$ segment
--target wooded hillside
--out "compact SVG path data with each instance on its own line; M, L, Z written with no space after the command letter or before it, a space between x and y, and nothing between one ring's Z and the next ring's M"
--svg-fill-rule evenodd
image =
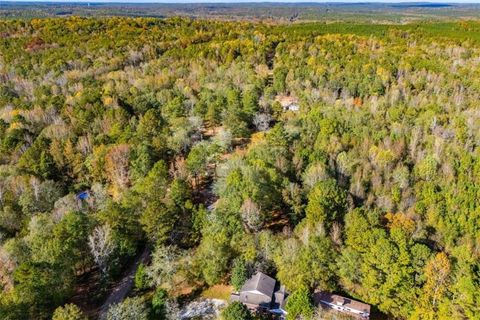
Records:
M125 310L136 310L136 319L177 319L176 303L204 287L232 283L236 288L255 270L275 276L292 294L317 290L338 292L372 305L380 314L399 319L478 319L480 312L480 54L479 23L469 22L405 25L304 24L271 25L242 22L220 22L172 18L73 18L0 21L0 319L51 319L83 319L78 308L68 303L76 302L81 284L95 282L89 290L90 308L101 305L109 289L145 247L153 249L151 263L138 269L133 296L108 311L107 319L120 319ZM299 111L285 111L279 101L283 98L298 103Z

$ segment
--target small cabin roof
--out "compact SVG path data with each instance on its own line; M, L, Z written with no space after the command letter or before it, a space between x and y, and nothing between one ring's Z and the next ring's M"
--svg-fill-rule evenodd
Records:
M348 298L338 295L330 293L324 292L315 292L314 295L314 300L315 304L323 303L327 303L341 306L349 308L361 312L370 314L370 309L371 309L370 305Z
M299 101L297 100L299 99L294 96L290 95L277 95L275 99L275 101L279 102L282 107L284 108L288 107L292 105L298 105Z

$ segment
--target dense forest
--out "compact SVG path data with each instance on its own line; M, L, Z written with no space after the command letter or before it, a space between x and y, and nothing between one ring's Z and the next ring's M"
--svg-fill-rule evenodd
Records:
M281 22L307 21L385 23L401 23L417 21L452 21L462 19L480 19L480 4L464 2L403 2L314 2L310 1L294 2L280 2L266 1L262 2L242 1L209 1L203 2L189 1L187 5L181 1L166 3L161 2L133 1L128 2L120 1L113 2L101 1L88 2L70 1L3 1L0 7L0 18L36 18L76 16L93 17L123 16L134 17L152 17L161 18L181 16L186 17L207 19L238 20Z
M181 302L220 284L238 288L254 270L272 275L291 291L287 319L328 319L312 306L308 296L315 290L335 292L369 303L381 319L480 319L480 52L480 22L452 22L403 25L370 25L309 23L288 25L170 18L69 18L0 21L0 319L93 319L111 288L143 251L152 254L135 272L135 288L123 302L111 306L104 315L108 319L178 319ZM298 102L299 111L283 108L282 99ZM252 316L240 310L232 310L248 320ZM78 295L87 284L89 292Z

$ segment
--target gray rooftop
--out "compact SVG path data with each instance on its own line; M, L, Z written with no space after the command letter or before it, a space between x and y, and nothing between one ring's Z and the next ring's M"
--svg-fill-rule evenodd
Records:
M249 292L258 291L258 293L271 297L272 297L275 287L276 280L258 271L255 275L245 282L240 291L241 292Z
M286 299L288 295L284 286L280 286L275 292L273 298L275 299L274 300L272 304L272 309L280 310L281 309L285 310Z

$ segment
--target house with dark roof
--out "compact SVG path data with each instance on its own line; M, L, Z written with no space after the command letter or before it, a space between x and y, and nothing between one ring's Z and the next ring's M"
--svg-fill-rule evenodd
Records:
M359 319L369 319L370 315L370 305L348 298L338 295L325 292L315 292L313 298L315 305L321 306L322 308L335 310L349 315Z
M247 280L239 291L231 294L231 301L238 301L246 305L248 309L253 312L266 313L271 313L282 317L286 314L285 305L288 294L285 289L285 287L280 285L276 280L261 272L258 272Z

